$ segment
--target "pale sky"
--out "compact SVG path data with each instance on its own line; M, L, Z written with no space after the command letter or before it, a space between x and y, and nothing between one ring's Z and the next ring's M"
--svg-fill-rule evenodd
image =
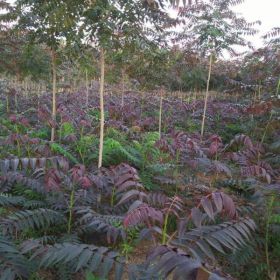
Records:
M235 11L242 14L246 19L246 20L250 22L258 20L262 21L262 25L257 27L261 32L253 37L249 37L250 41L252 41L256 47L261 47L264 41L259 37L274 27L280 27L280 0L245 0L245 2L233 8Z

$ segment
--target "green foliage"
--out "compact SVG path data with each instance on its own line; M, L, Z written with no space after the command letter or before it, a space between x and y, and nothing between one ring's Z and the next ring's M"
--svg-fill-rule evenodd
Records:
M69 122L65 122L63 123L62 123L60 127L59 134L60 139L62 139L71 134L75 133L75 129L73 125Z
M52 151L60 155L62 155L69 159L72 162L76 164L78 164L79 163L77 159L68 151L62 146L56 143L51 143L50 146Z
M243 124L235 123L231 123L224 126L223 127L221 131L221 135L226 143L227 142L228 142L236 135L245 133L246 129L245 131L244 126L241 125Z
M160 157L163 155L160 151L155 145L156 141L160 138L158 132L149 132L144 134L141 140L141 143L137 141L133 141L134 148L137 150L141 157L141 167L143 171L149 164L153 164L155 162L159 161Z
M128 143L127 137L125 136L128 136L124 133L114 128L110 127L106 130L105 137L107 138L111 138L117 140L122 143Z
M181 16L185 17L188 21L187 27L184 33L194 37L198 48L202 54L212 53L216 56L221 54L225 50L231 53L234 53L233 45L244 45L248 44L242 35L253 35L257 33L253 26L261 22L247 23L246 20L239 15L233 12L231 5L231 1L227 0L221 0L219 1L214 1L210 3L203 3L203 9L197 8L196 6L192 7L185 12L182 12ZM239 25L235 23L239 21Z
M90 271L86 271L86 276L85 280L103 280L101 279L100 278L93 275Z
M43 81L41 80L48 81L49 80L49 76L51 71L50 66L50 59L48 54L44 51L43 46L39 45L29 44L27 44L23 46L22 56L20 58L20 63L22 75L22 78L29 77L33 78L31 79L37 81Z
M186 122L186 124L185 125L188 132L194 132L198 130L200 126L200 124L191 119L187 119Z
M50 132L49 128L45 127L47 128L42 128L35 131L33 131L30 133L30 137L35 138L39 138L45 140L49 139Z
M123 146L120 142L111 138L109 138L104 140L103 160L104 166L114 165L118 164L122 162L127 162L137 166L139 166L139 159L126 148L128 147ZM97 159L97 154L96 157Z
M97 139L95 136L87 135L85 136L81 135L81 136L76 142L75 140L74 147L75 151L77 151L84 165L85 164L90 162L91 156L95 151L96 143L97 143Z
M193 90L201 90L205 88L207 79L207 74L205 70L199 67L198 67L191 69L187 69L183 72L181 77L182 83L182 89L186 91Z
M98 109L90 109L89 111L89 115L92 117L93 121L98 122L99 122L100 118L100 110ZM105 110L104 115L105 120L107 120L109 116L109 114L107 110L106 112Z

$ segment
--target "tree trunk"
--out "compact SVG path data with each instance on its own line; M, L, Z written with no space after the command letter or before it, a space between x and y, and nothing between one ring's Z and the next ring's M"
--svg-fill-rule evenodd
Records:
M124 105L124 100L125 86L125 71L126 70L122 69L122 92L121 103L121 107L125 106Z
M203 116L201 128L201 140L203 137L204 133L205 121L207 106L208 102L209 88L211 76L212 66L213 59L213 55L211 53L210 57L209 68L207 84L206 92L205 96L205 100Z
M8 91L6 94L6 111L8 115L10 112L9 98Z
M101 168L102 166L103 151L104 131L104 86L105 66L105 59L104 52L103 48L101 48L100 59L100 67L101 71L100 84L100 138L99 151L98 168Z
M253 99L253 106L256 102L256 99L257 91L255 89Z
M40 121L39 120L39 115L40 101L40 97L41 87L39 83L38 87L37 96L37 117L38 121L37 119L38 125Z
M162 119L162 113L163 97L163 89L160 89L160 101L159 116L159 139L161 139L161 135Z
M279 96L280 84L280 78L279 78L276 91L276 97L280 98L277 96Z
M88 71L86 68L86 74L85 72L86 76L86 106L88 109L89 99L89 92L88 77Z
M57 82L56 63L56 54L54 49L52 49L51 52L52 73L52 114L53 126L51 130L51 142L54 142L55 136L55 131L56 113L56 100L57 86Z

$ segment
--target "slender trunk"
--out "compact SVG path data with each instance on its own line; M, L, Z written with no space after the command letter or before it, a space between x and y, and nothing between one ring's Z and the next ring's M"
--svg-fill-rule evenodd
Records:
M100 59L100 67L101 71L100 84L100 138L99 151L98 168L101 168L102 166L103 147L104 133L104 85L105 67L105 59L104 52L103 48L101 48Z
M276 97L278 97L280 88L280 78L279 78L276 91Z
M162 119L162 113L163 97L163 89L161 89L160 92L160 101L159 116L159 139L161 139L161 135Z
M144 92L142 91L140 91L141 96L140 111L140 121L142 121L143 108L144 104Z
M27 86L27 78L25 78L24 81L24 95L27 96L27 89L28 91Z
M210 80L211 78L212 64L213 60L213 56L212 54L210 55L209 70L207 84L206 92L205 96L205 100L203 116L201 130L201 138L202 138L204 134L205 120L207 107L209 91Z
M7 91L6 96L6 111L8 115L10 112L9 98L9 95Z
M122 108L124 105L124 100L125 86L125 71L126 70L122 69L122 91L121 104Z
M38 115L37 119L38 125L39 123L39 115L40 101L40 93L41 89L40 84L37 92L37 117Z
M194 101L198 100L197 99L197 94L198 90L199 89L195 88L194 97Z
M89 93L88 78L88 72L86 68L86 74L85 72L86 76L86 107L88 107L89 99Z
M56 98L57 86L57 82L56 63L56 54L54 49L52 49L51 52L52 71L52 109L52 114L53 126L51 130L51 142L54 142L55 136L55 129L56 113Z
M15 91L14 90L15 96L14 95L15 108L15 112L18 113L18 95L17 91L20 87L20 76L17 72L16 77L14 89Z
M257 91L255 89L253 99L253 104L255 104L256 103L256 99Z

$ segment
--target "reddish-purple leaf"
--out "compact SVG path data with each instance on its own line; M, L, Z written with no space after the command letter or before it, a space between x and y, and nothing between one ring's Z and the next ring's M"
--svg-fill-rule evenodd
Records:
M231 197L230 197L224 193L221 193L221 195L223 202L224 209L227 214L232 218L234 218L236 215L236 208L234 203Z
M211 201L206 197L205 197L201 199L201 204L208 216L213 220L214 220L214 213Z
M191 209L191 214L192 220L196 227L201 227L201 224L203 220L203 213L196 207L195 207Z
M212 194L212 198L216 207L217 211L220 212L222 211L223 207L223 203L222 199L221 194L217 192L213 192Z

